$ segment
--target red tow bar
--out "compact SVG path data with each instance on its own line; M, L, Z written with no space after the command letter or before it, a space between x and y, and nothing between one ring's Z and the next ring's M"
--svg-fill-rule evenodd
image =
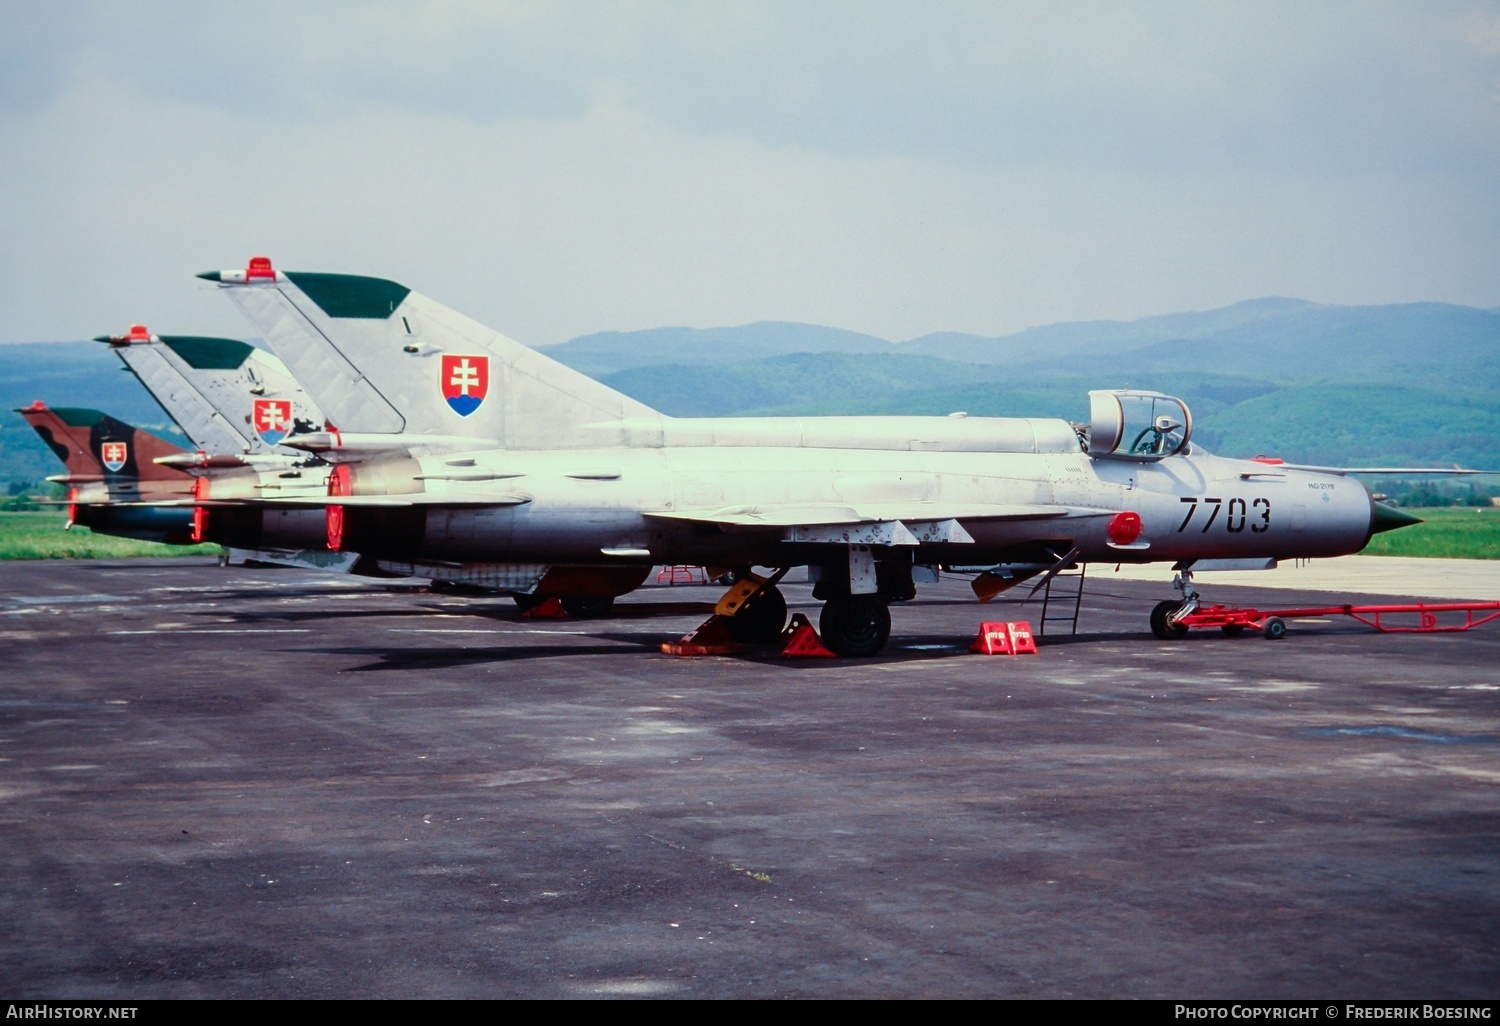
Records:
M1346 615L1385 633L1429 633L1465 631L1500 617L1500 602L1455 602L1375 605L1341 605L1264 610L1218 605L1201 608L1175 622L1178 628L1218 628L1234 635L1246 629L1262 631L1269 638L1280 638L1285 631L1285 621L1290 619ZM1388 622L1388 617L1416 616L1416 622ZM1438 616L1463 613L1462 618Z

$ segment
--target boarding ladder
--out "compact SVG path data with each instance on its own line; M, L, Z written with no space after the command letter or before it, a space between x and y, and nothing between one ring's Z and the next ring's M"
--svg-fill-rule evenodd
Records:
M1037 634L1040 638L1046 636L1048 622L1069 623L1071 635L1076 635L1086 575L1087 563L1080 563L1074 567L1060 572L1048 580L1043 591L1043 603ZM1052 609L1052 592L1055 586L1059 591L1056 610Z

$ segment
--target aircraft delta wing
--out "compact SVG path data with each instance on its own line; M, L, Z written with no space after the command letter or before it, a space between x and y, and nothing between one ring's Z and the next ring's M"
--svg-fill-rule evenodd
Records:
M1012 568L985 585L991 592L1018 578L1088 561L1177 563L1185 597L1174 617L1196 607L1190 568L1199 561L1331 556L1360 550L1372 534L1416 519L1375 504L1362 483L1345 477L1211 455L1191 445L1191 416L1184 402L1155 392L1091 392L1089 425L1029 418L883 417L681 419L665 417L389 281L334 275L283 274L259 257L245 270L203 275L221 284L335 420L376 432L404 429L417 435L406 449L338 466L330 478L327 519L331 547L363 552L385 566L451 564L486 568L503 589L539 595L538 583L562 572L577 595L611 596L636 585L654 563L733 567L745 580L719 604L740 640L767 639L781 630L787 610L775 583L790 567L807 566L825 606L819 623L827 645L842 654L873 654L890 634L889 602L912 597L915 567ZM753 577L751 567L776 568L769 580Z
M18 411L66 467L67 472L47 479L68 486L68 527L79 524L99 533L152 541L190 543L192 510L171 505L192 498L194 479L182 471L156 463L157 458L182 455L184 450L94 409L64 407L51 408L39 400Z

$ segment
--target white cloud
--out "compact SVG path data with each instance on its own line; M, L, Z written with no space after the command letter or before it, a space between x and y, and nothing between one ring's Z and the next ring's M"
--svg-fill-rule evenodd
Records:
M1276 293L1342 303L1440 299L1494 306L1500 241L1491 60L1471 38L1476 22L1461 4L1416 32L1400 7L1123 8L1117 5L916 7L735 5L286 5L208 8L191 18L151 17L149 9L64 8L59 21L17 33L32 55L30 86L0 95L0 231L7 240L0 341L93 335L142 319L158 331L244 333L228 306L189 275L264 251L290 269L351 271L394 277L528 342L554 342L591 330L791 318L902 338L942 329L994 334L1053 320L1140 316Z

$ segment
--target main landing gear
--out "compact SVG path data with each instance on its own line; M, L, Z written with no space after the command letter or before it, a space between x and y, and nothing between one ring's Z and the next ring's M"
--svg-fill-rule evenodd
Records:
M828 596L819 619L819 631L827 648L842 656L862 657L877 654L888 641L891 625L888 603L893 596L883 592L876 594L852 594L842 591ZM724 619L724 627L735 641L744 644L758 644L773 641L781 635L787 620L786 599L776 586L786 571L780 570L767 579L744 571L716 606L715 612ZM824 598L815 590L815 597Z
M891 621L888 605L884 598L875 594L848 595L831 596L825 603L819 619L819 627L823 642L831 650L840 655L857 657L874 655L884 647L890 635Z
M716 615L723 618L725 628L733 640L742 644L762 644L776 639L784 629L787 619L787 606L784 596L776 586L787 570L782 568L767 578L763 578L747 570L735 574L735 582L714 607Z

